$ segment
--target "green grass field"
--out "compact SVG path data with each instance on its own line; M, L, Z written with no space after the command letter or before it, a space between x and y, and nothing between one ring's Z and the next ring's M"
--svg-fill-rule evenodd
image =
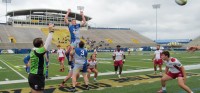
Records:
M153 76L153 71L151 70L152 71L147 71L127 73L122 75L122 79L118 79L117 75L111 74L104 75L100 75L98 78L99 83L104 82L105 84L109 84L112 86L108 87L103 87L99 85L94 86L92 85L94 88L88 91L84 91L80 90L79 92L90 93L156 93L156 91L160 89L160 84L159 79L160 77ZM28 75L25 71L23 60L23 58L27 55L15 54L1 54L0 57L0 93L10 93L4 91L8 91L8 90L12 93L14 92L9 90L11 90L22 89L22 90L15 93L29 93L26 91L30 91L30 89L28 83L26 82L3 84L1 83L7 81L9 82L18 80L22 80L27 79ZM151 60L153 55L153 52L134 52L130 55L127 55L126 61L124 65L123 71L131 71L145 69L151 69L153 68L153 64ZM98 54L98 69L100 74L109 73L114 71L113 67L112 54L113 53L105 52L100 53L100 51ZM195 65L200 64L200 52L191 53L183 52L178 52L172 51L171 54L172 57L175 57L180 60L183 65ZM59 72L59 64L57 61L57 56L56 54L52 54L50 55L50 59L49 74L50 78L61 77L67 75L68 71L63 72ZM50 79L46 81L46 87L47 89L45 93L52 93L52 92L56 93L67 92L63 89L59 89L57 85L61 83L62 79ZM196 93L200 93L200 75L192 76L187 79L187 85ZM182 90L182 89L178 87L176 80L172 80L167 83L167 87L168 93L187 93ZM187 70L187 72L200 74L200 67L199 69L189 70ZM140 81L143 79L138 79L139 76L144 77L151 75L150 76L152 75L151 80L150 78L143 81ZM67 82L67 86L70 87L71 80ZM90 78L90 83L93 84L93 78L94 77ZM83 82L82 77L81 79L80 77L79 82ZM95 88L96 86L100 86L99 88ZM67 61L65 61L66 66L67 65ZM140 76L142 75L147 75L145 76Z

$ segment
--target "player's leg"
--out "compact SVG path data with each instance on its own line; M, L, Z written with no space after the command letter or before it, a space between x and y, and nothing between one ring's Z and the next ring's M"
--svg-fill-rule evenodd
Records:
M73 70L69 71L68 75L66 77L62 82L60 85L60 87L64 87L65 82L67 81L72 77L73 71L71 71Z
M26 72L29 73L30 73L30 62L28 60L28 63L26 65Z
M157 69L157 62L158 61L154 60L154 74L158 74L156 73Z
M157 65L159 66L160 75L162 75L162 64Z
M166 81L174 79L170 76L165 74L161 79L161 81L162 89L157 92L159 93L166 93Z
M118 68L118 64L115 60L114 65L115 74L117 75Z
M74 92L77 90L75 89L77 78L77 74L79 74L80 70L81 69L79 65L75 65L73 69L72 80L72 89L69 91Z
M92 72L90 68L87 69L87 74L89 80L90 76L91 72Z
M64 57L62 57L61 65L62 69L62 72L64 72Z
M68 66L69 72L71 69L70 56L69 54L70 54L69 50L70 52L70 46L68 46L66 50L65 56L66 56L68 64Z
M62 65L61 61L62 63L62 58L60 57L59 56L58 61L60 64L60 70L58 71L62 72Z
M179 77L177 78L178 82L178 85L183 89L189 93L193 93L191 89L186 85L185 85L183 77Z
M96 81L98 74L98 70L94 68L92 71L93 73L94 71L94 81Z
M83 72L82 74L84 79L86 89L89 90L89 86L88 85L89 81L87 76L87 72Z
M162 75L162 66L163 64L162 59L159 59L159 67L160 75Z
M48 73L49 65L48 63L50 62L46 62L46 72L45 76L46 74L46 79L49 79Z
M84 64L82 69L82 73L84 80L86 89L89 90L89 86L88 85L89 81L87 75L87 66L88 65Z
M122 73L123 65L122 59L120 62L119 60L119 66L120 70L119 68L119 73L118 77L120 78Z

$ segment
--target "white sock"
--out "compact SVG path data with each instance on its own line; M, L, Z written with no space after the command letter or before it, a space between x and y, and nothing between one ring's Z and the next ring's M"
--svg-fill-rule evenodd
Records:
M68 66L69 70L71 70L71 66Z
M166 87L162 87L162 90L166 90Z
M192 91L191 93L193 93Z
M96 80L96 78L93 79Z

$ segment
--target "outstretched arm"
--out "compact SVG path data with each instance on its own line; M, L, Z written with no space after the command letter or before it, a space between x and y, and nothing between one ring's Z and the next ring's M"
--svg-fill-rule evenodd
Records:
M47 51L49 46L50 45L53 37L54 29L53 31L54 24L50 23L49 26L49 33L47 38L45 42L45 43L44 47Z
M86 22L86 19L85 19L83 11L80 11L80 15L82 16L82 21L81 26L85 26Z
M64 22L65 21L67 25L69 24L68 17L71 11L71 9L68 9L68 10L64 18Z

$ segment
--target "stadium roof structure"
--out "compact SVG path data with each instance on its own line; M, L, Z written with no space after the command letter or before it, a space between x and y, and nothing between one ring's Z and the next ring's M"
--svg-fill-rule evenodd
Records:
M21 10L9 11L6 15L11 17L18 16L34 15L41 15L42 16L43 15L44 16L48 14L49 13L50 14L61 15L63 18L67 12L67 11L62 10L48 9L27 9L25 10ZM83 20L82 19L81 15L77 13L73 12L72 11L69 15L69 17L74 18L79 21ZM88 21L92 19L92 18L88 16L85 16L87 22Z

